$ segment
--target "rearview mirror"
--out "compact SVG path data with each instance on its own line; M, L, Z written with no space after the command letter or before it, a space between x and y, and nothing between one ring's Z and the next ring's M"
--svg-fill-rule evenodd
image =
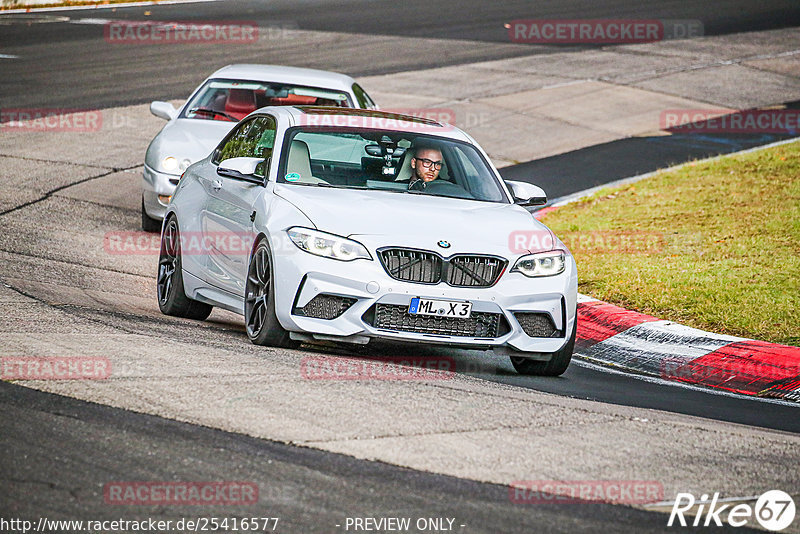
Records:
M547 204L547 198L545 192L539 187L530 183L515 181L507 181L505 182L510 188L514 198L514 202L521 206L537 206Z
M153 101L150 105L150 109L151 113L157 117L162 118L166 120L171 120L177 115L177 111L171 103L160 101Z
M264 158L242 157L237 157L224 160L219 165L217 169L217 175L224 176L260 185L264 185L264 177L258 175L263 173L266 166Z

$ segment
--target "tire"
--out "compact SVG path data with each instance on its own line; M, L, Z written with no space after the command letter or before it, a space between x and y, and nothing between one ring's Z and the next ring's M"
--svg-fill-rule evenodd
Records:
M294 348L299 346L299 342L291 340L288 332L280 325L275 311L273 266L270 251L266 239L261 239L257 245L250 259L245 290L245 319L247 335L253 344L285 348Z
M141 213L142 222L141 223L143 231L148 232L160 232L162 228L162 221L151 217L147 213L144 204L144 198L142 198Z
M576 316L573 327L570 339L564 347L558 351L552 354L552 358L548 361L541 361L529 359L521 357L510 357L512 364L518 373L524 375L547 376L559 376L566 371L570 363L574 348L576 336L577 318Z
M164 232L161 238L161 248L159 260L157 283L157 294L159 307L162 313L168 315L198 320L203 320L207 318L213 309L211 305L191 299L185 295L183 282L179 231L176 217L171 217L164 226Z

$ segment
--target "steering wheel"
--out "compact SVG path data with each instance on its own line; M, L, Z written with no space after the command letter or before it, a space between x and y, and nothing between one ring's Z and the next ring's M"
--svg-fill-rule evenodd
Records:
M460 186L446 180L438 179L427 183L424 191L430 194L469 199L475 199L470 193Z

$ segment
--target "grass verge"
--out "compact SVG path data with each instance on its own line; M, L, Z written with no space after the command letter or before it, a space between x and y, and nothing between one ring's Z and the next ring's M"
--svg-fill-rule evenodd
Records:
M591 197L546 214L542 220L567 244L577 260L580 293L665 319L716 332L800 346L800 141L776 147L711 161L691 163L675 170L665 171L635 184L601 191Z

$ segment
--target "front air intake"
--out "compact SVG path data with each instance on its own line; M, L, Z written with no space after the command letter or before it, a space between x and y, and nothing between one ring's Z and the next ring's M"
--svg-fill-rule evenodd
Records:
M325 294L319 294L313 298L303 307L294 309L292 314L296 315L314 318L330 320L339 317L358 299Z
M518 312L513 314L528 337L548 338L549 337L562 337L561 331L556 329L551 317L549 314L543 313Z

